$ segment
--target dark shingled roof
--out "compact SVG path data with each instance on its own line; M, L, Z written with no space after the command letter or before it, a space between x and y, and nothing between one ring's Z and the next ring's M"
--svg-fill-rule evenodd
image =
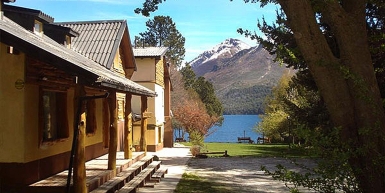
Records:
M41 37L25 29L6 17L4 15L0 21L0 41L8 45L13 46L17 49L24 52L32 57L38 57L43 54L45 58L38 58L44 60L50 64L56 66L61 69L73 74L80 74L87 78L94 82L94 84L127 92L139 95L156 96L155 92L128 79L115 74L111 71L80 54L59 44L53 40L44 35Z
M136 57L155 57L164 55L167 52L168 48L166 47L146 47L142 48L137 48L133 49L134 55Z
M44 25L43 29L44 27L44 31L46 34L47 30L54 31L54 33L60 34L61 33L66 33L64 34L68 35L72 37L75 37L79 36L79 32L76 31L70 28L62 26L51 24L42 24Z
M11 11L16 13L20 13L30 15L41 19L44 20L49 23L53 23L55 19L47 14L46 14L39 10L32 9L21 7L6 5L4 5L3 8L4 11Z
M123 37L124 32L127 27L127 24L125 20L110 20L106 21L89 21L69 22L65 22L55 23L55 24L71 28L81 34L77 37L72 39L71 45L72 49L85 56L93 60L106 68L110 69L113 63L115 55L118 49Z

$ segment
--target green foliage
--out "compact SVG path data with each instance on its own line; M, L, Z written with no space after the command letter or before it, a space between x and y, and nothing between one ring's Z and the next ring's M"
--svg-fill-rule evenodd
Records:
M338 191L347 192L361 192L358 186L358 184L353 174L352 169L348 163L348 159L352 152L346 147L344 143L339 140L339 129L334 127L334 130L327 134L323 134L318 132L309 132L307 138L313 144L310 150L312 155L320 158L317 162L317 166L313 168L307 167L305 165L297 164L300 167L305 171L300 173L288 170L281 165L277 165L277 171L272 172L263 167L262 169L272 176L275 179L286 182L286 184L294 185L293 190L301 186L320 192L340 192Z
M272 90L271 86L263 85L253 85L255 86L244 88L231 88L225 95L221 97L221 101L223 105L224 114L264 114L264 108L263 104L266 97L270 95Z
M182 74L183 75L184 87L186 90L189 89L194 89L194 84L196 79L196 75L192 69L193 68L189 65L187 65L180 70L180 71Z
M187 65L180 70L183 76L184 84L185 89L193 89L199 96L201 100L205 105L207 113L211 116L218 117L222 117L223 113L223 109L222 104L218 99L214 91L213 85L203 77L200 77L196 78L196 76L190 65ZM218 123L222 123L223 119L220 119Z
M204 77L200 77L194 81L194 89L198 94L205 105L207 111L209 115L214 116L222 116L223 112L223 108L221 103L216 96L215 93L213 86L210 82L206 81Z
M306 130L315 131L323 133L329 133L334 126L331 122L329 113L327 110L322 98L319 93L316 85L308 69L303 71L299 71L291 80L288 85L287 92L290 97L284 100L285 110L289 117L290 125L292 126L292 130L299 136L302 130ZM306 143L307 136L301 137Z
M142 14L144 16L148 17L150 14L150 12L153 12L157 10L158 8L158 4L162 3L164 1L162 0L145 0L145 2L143 4L142 8L137 8L133 11L137 14Z
M153 46L168 47L169 49L166 55L177 67L180 67L185 55L185 49L184 47L185 43L185 39L182 35L177 29L175 24L170 16L156 16L151 20L146 21L147 31L139 33L142 38L135 38L135 45L142 46Z
M265 115L261 116L261 121L259 122L257 130L262 133L274 140L279 141L284 138L288 137L289 126L288 121L289 114L285 110L285 101L289 96L286 90L288 87L290 79L290 74L284 74L278 84L273 88L271 97L268 97L266 100Z
M190 142L192 145L196 145L202 147L204 146L204 135L201 135L203 134L199 132L194 130L191 130L189 133Z
M289 126L291 129L291 135L295 136L296 142L300 142L305 146L297 147L306 149L312 152L310 154L319 157L317 167L313 168L307 168L301 165L307 172L301 173L290 171L281 166L277 167L277 171L272 172L265 170L276 179L287 182L295 187L291 191L297 191L296 187L301 186L307 187L316 191L325 192L333 192L337 190L348 192L360 192L359 188L348 161L349 157L356 153L348 148L348 142L340 140L340 130L334 127L331 123L329 114L317 90L318 90L309 72L305 71L299 71L293 78L283 77L278 86L273 89L272 97L267 100L266 115L262 117L259 128L266 136L279 137L283 137L287 134Z

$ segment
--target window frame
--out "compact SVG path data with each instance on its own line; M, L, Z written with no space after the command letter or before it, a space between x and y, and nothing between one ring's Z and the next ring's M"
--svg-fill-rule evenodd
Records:
M96 100L94 99L90 99L92 100L86 100L86 111L85 109L86 115L86 131L85 131L87 136L91 136L95 135L97 129L96 112Z
M43 32L43 23L37 20L34 21L33 31L34 33L40 36L42 36ZM38 27L38 28L36 27L37 25Z
M65 91L60 91L44 88L40 88L39 95L39 139L40 145L52 145L58 142L65 141L70 138L69 134L70 132L68 118L68 108L67 101L68 93ZM54 103L55 107L54 108L55 110L54 115L56 119L56 124L54 129L55 129L56 136L48 139L44 136L46 131L46 122L44 104L44 99L45 93L55 94L55 99Z

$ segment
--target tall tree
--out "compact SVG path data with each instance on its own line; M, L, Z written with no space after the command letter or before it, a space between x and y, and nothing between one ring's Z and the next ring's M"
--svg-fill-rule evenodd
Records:
M205 105L200 98L197 92L191 87L186 87L185 81L183 76L181 72L176 70L176 68L172 68L171 73L171 79L173 83L172 107L173 115L174 113L175 124L178 128L182 127L190 136L190 140L197 145L201 145L203 142L203 137L208 134L211 127L218 122L219 117L217 116L210 115L206 109Z
M281 78L278 83L275 87L273 87L271 96L267 97L265 101L265 114L261 116L261 122L258 123L258 131L262 133L266 136L274 140L275 141L279 140L283 138L288 138L288 120L289 114L285 111L285 107L284 102L288 95L286 91L288 87L291 76L286 72Z
M221 103L217 97L216 97L214 88L212 84L203 77L198 77L195 82L194 86L194 90L197 92L201 99L204 104L209 115L218 117L222 116L223 112L223 108Z
M183 76L184 84L185 88L188 89L192 89L197 93L201 100L205 105L207 112L210 116L221 117L223 114L223 108L222 104L216 96L215 93L213 85L203 77L200 77L196 78L196 76L190 65L187 65L180 70ZM222 119L218 119L220 120L219 124L221 123Z
M350 164L362 190L366 192L385 192L385 169L384 165L385 153L385 115L380 90L375 75L368 43L366 13L367 3L376 6L383 6L383 1L379 0L275 0L243 0L247 2L261 2L263 6L268 3L279 3L284 11L289 29L289 34L293 35L299 51L312 75L329 112L334 125L340 129L340 140L346 142L347 150L353 152L348 159ZM323 23L329 30L333 36L334 42L337 46L330 46L329 38L324 33L324 29L318 23ZM147 12L156 9L161 0L154 1L146 0L152 7L145 6Z
M370 4L376 1L311 1L278 1L281 5L284 12L281 16L281 29L264 25L262 29L269 33L271 38L270 46L275 47L274 52L285 56L291 64L296 60L302 62L310 71L324 100L334 125L340 128L340 140L345 143L344 148L350 153L347 159L362 190L370 192L384 191L385 185L385 169L379 163L383 162L385 150L384 133L384 111L378 85L373 67L373 63L368 43L367 30L372 28L369 20L379 21L383 21L379 15L368 17L368 11L373 10L372 6L381 11L384 3ZM286 38L279 33L293 37L294 42L283 41L276 37ZM383 27L376 25L375 32ZM370 182L372 178L376 179L376 184ZM372 45L374 49L380 48ZM295 11L302 8L301 12ZM278 40L276 44L272 42ZM292 47L285 46L290 44Z
M139 42L146 46L155 46L168 47L169 51L166 54L173 63L179 67L180 67L184 59L185 53L185 49L184 47L185 43L185 39L181 33L177 29L175 24L170 16L156 16L146 22L147 31L139 33L141 39Z

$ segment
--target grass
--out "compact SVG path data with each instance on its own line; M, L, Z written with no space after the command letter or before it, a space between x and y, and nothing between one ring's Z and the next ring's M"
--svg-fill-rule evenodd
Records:
M209 181L194 174L183 173L182 178L179 182L174 192L177 193L229 193L233 192L232 190L225 186L219 183Z
M236 143L205 143L203 151L214 152L227 150L228 154L231 156L239 156L244 157L242 156L263 157L279 157L300 158L306 158L313 157L309 150L303 148L297 147L293 147L289 148L288 144L258 144ZM188 146L192 145L189 143L183 143L184 145ZM208 155L211 156L222 156L218 154L216 155Z

